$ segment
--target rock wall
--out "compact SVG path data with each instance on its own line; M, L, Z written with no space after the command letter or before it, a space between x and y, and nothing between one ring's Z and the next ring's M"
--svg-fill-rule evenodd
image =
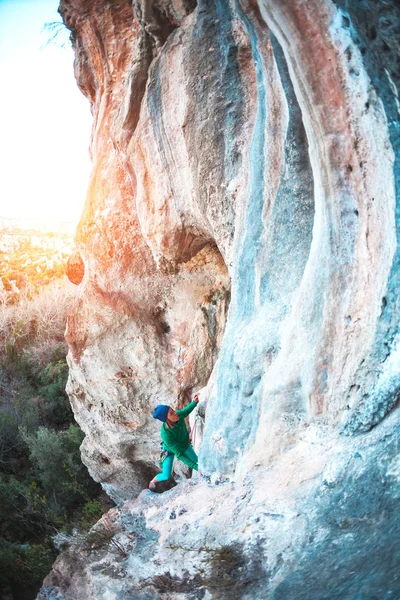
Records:
M78 298L67 325L70 373L68 389L75 415L86 435L81 454L92 475L119 505L94 528L103 543L78 540L57 562L38 598L127 599L209 598L394 600L400 597L398 535L395 501L399 495L398 410L400 375L398 311L399 283L399 154L400 8L394 0L200 0L197 6L192 1L62 0L60 8L75 48L77 83L91 103L94 124L91 145L93 172L70 266L70 279L80 285ZM200 388L206 409L200 456L201 479L193 479L158 497L143 489L158 467L158 427L150 415L157 402L181 406Z

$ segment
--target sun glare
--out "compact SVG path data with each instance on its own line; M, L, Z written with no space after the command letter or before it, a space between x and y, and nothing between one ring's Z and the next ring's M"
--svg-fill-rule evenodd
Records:
M55 43L45 44L54 35L48 28L44 30L44 23L62 21L57 12L58 2L51 0L28 1L12 0L3 0L0 4L0 79L7 82L7 93L0 94L0 163L1 167L0 188L0 217L21 220L36 219L40 228L50 221L69 221L77 223L83 207L91 167L88 151L91 123L89 104L77 88L73 73L73 51L68 45L63 48ZM69 35L62 35L63 42Z

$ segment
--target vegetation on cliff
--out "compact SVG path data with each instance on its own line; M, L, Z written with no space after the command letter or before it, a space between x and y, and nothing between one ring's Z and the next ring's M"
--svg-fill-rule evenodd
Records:
M64 335L67 311L73 294L56 263L44 277L40 269L33 271L32 264L44 264L39 251L23 259L20 252L14 253L14 267L13 292L5 284L0 296L0 589L9 591L15 599L26 599L34 597L57 554L52 538L59 533L90 526L103 512L101 503L98 499L100 488L90 477L80 458L79 448L84 436L75 422L65 390L68 373ZM3 285L8 277L3 263L2 276Z

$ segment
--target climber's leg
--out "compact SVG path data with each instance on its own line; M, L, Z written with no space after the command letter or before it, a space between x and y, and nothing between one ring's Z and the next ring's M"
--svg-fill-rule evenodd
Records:
M166 456L162 464L162 472L157 475L154 479L155 479L160 482L161 481L165 481L169 480L172 474L172 469L173 463L175 456L174 454L168 454L170 455Z

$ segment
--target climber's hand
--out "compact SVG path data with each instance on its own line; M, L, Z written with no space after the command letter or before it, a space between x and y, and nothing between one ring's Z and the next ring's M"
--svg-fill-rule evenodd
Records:
M197 403L199 402L199 393L196 393L193 398L193 401Z

